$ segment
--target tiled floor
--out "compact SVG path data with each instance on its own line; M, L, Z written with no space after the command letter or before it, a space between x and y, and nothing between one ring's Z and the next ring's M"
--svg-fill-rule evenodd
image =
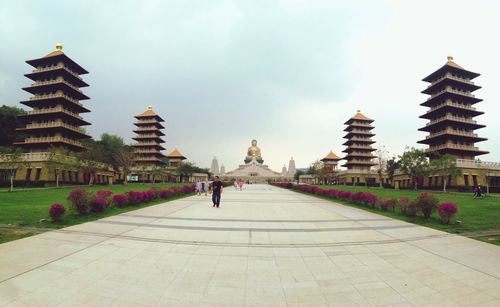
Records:
M414 225L266 185L249 185L243 192L229 188L223 193L221 209L211 208L209 197L195 196L0 245L0 305L19 306L253 306L500 306L500 247Z

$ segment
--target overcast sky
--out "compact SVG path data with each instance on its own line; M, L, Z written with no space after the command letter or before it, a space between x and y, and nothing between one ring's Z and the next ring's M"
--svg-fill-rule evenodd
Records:
M500 45L498 35L500 27L500 1L170 1L42 1L2 0L0 4L0 104L17 105L30 95L20 89L31 82L22 75L32 69L23 61L43 56L54 50L56 42L63 42L65 53L91 73L83 77L90 85L85 91L92 99L84 102L92 112L83 116L93 124L87 130L96 138L103 132L116 133L131 143L134 116L144 111L150 104L166 121L166 152L176 148L199 166L208 167L214 155L228 171L242 163L251 139L257 139L266 164L278 171L293 156L298 167L305 167L331 150L341 156L344 122L358 110L374 120L376 146L384 146L393 154L400 154L406 146L424 147L415 143L426 135L418 130L426 121L417 117L427 110L418 104L427 98L419 92L427 86L421 79L443 65L448 54L453 55L457 64L482 75L474 81L483 88L475 94L485 100L475 106L486 114L476 119L488 127L478 130L479 135L490 139L477 145L492 153L479 157L484 161L500 161Z

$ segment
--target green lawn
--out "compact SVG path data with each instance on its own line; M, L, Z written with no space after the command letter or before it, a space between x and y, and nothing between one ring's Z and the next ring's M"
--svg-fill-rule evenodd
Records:
M430 192L436 195L440 201L450 201L456 203L460 211L455 215L455 219L461 221L462 225L445 225L441 223L437 212L434 213L430 221L425 221L422 217L410 218L402 215L397 212L386 212L359 206L355 206L375 213L410 222L442 230L453 233L462 233L483 230L500 229L500 198L496 196L486 196L480 199L474 199L471 193L445 193L434 191ZM321 188L330 189L335 189L349 191L365 191L370 192L382 198L398 198L401 196L407 196L413 199L417 197L422 191L406 190L399 190L361 187L338 185L340 186L324 185Z
M12 192L0 191L0 226L11 226L15 228L11 230L4 228L0 228L0 243L21 238L33 234L28 231L23 231L21 227L61 228L94 220L164 202L166 200L160 199L140 205L123 208L113 208L101 213L94 213L83 216L76 215L67 204L66 198L71 190L76 187L63 187L59 188L53 188L26 190L20 190ZM92 191L103 190L111 190L116 194L120 194L131 190L140 191L147 190L154 186L165 188L176 184L147 184L132 183L125 185L97 186L85 187L81 187ZM59 203L64 204L67 210L65 215L64 222L56 224L51 223L48 214L49 207L54 203ZM169 200L176 199L171 197Z

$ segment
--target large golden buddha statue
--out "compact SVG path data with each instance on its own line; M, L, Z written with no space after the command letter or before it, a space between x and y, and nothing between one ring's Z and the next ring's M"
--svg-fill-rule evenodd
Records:
M252 160L256 160L257 162L262 164L263 162L262 156L261 155L261 151L259 147L257 146L257 142L255 139L251 141L251 145L248 149L246 158L245 159L245 163L248 163L252 161Z

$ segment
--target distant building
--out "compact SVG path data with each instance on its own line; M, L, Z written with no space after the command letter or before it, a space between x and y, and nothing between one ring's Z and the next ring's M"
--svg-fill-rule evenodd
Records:
M214 157L211 164L211 172L215 177L215 175L219 175L220 173L218 162L217 158L215 157Z
M343 137L348 140L343 144L347 147L342 151L346 153L346 155L343 159L347 161L342 165L348 169L337 174L336 179L338 183L354 185L374 185L377 181L377 177L375 172L370 168L375 165L372 160L376 157L371 153L376 150L372 146L375 142L371 139L374 135L372 132L374 120L367 117L358 110L356 114L344 123L348 126L344 130L347 134Z
M295 175L296 171L295 161L294 160L292 156L289 162L288 169L288 175L289 177L293 177Z
M166 156L168 160L168 166L171 167L178 167L181 163L182 161L187 159L183 154L182 155L178 149L175 149Z
M161 131L165 127L160 123L165 121L154 112L152 106L148 106L147 110L140 114L134 117L138 120L133 124L138 127L133 132L137 135L132 139L137 142L132 144L135 156L134 159L135 167L151 167L165 164L164 158L166 157L160 151L165 149L161 144L166 142L161 138L165 134Z

